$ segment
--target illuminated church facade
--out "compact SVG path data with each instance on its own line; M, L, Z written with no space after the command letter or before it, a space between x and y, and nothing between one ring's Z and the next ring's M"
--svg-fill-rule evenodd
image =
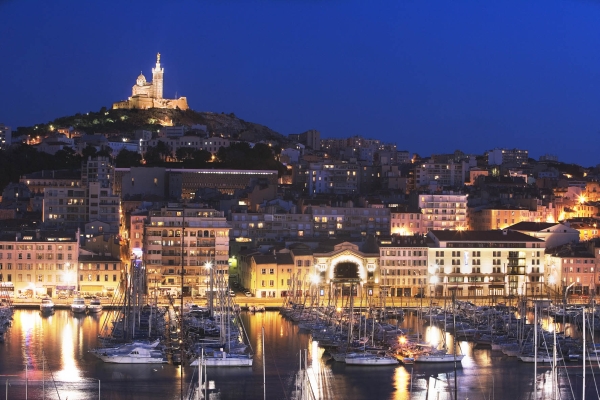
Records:
M132 95L126 100L114 103L112 109L139 109L162 108L188 110L188 106L186 97L180 97L177 99L167 99L163 98L163 86L164 68L161 67L160 60L160 53L158 53L155 67L152 70L152 82L147 82L145 77L141 72L138 77L136 83L132 88Z

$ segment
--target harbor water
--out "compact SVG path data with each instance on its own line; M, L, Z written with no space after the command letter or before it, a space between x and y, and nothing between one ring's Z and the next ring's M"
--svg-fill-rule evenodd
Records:
M582 399L582 368L574 364L565 364L560 368L558 388L553 387L549 365L539 364L536 377L534 366L485 348L476 348L471 342L457 342L457 350L465 356L458 366L455 379L453 363L437 365L353 366L334 362L316 342L312 342L310 334L300 332L295 324L273 311L253 314L243 311L242 316L254 354L253 367L208 368L210 399L297 399L300 385L314 399L454 399L456 390L458 399ZM186 399L192 385L197 385L197 372L191 367L180 368L172 365L140 365L106 364L87 351L98 346L97 337L102 327L102 315L74 315L66 310L57 310L53 315L45 316L34 310L16 310L12 325L6 332L4 343L0 343L0 399L115 399ZM600 376L597 369L586 373L586 398L599 398ZM444 340L453 345L438 328L423 328L426 340ZM302 354L308 361L308 382L296 380ZM410 315L398 325L415 331L418 321L416 316Z

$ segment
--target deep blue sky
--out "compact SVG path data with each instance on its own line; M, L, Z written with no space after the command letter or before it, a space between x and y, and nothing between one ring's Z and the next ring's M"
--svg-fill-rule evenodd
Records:
M360 1L281 0L277 1L45 1L0 1L0 121L13 127L45 122L61 116L98 109L128 97L140 69L149 80L156 53L160 51L165 72L165 97L186 96L191 107L198 111L231 112L246 120L261 123L285 135L318 128L323 138L359 135L397 143L399 148L424 155L452 152L457 149L476 154L495 147L526 148L534 158L546 153L558 154L560 160L589 166L600 163L598 140L600 128L600 2L588 0Z

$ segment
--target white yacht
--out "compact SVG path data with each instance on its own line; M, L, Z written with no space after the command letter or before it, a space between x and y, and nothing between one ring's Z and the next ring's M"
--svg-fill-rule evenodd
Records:
M90 301L88 308L88 309L90 313L98 313L102 311L103 309L103 307L99 298L95 297Z
M40 306L40 311L43 313L53 313L54 311L54 304L50 297L45 297L44 299L43 297Z
M75 297L71 305L71 311L74 313L85 313L87 307L85 303L85 299L81 297Z
M124 344L120 346L110 348L98 349L89 352L91 352L103 361L108 363L131 364L146 364L167 363L168 361L163 351L158 348L159 341L157 340L154 342L149 343L141 342L136 342Z

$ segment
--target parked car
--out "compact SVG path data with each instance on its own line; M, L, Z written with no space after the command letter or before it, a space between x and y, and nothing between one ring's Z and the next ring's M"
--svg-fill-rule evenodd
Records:
M425 294L423 293L418 293L413 296L416 298L424 298L425 296Z
M30 297L25 294L22 293L18 295L17 298L20 299L29 299Z
M246 297L252 297L252 294L249 292L247 291L244 293Z

